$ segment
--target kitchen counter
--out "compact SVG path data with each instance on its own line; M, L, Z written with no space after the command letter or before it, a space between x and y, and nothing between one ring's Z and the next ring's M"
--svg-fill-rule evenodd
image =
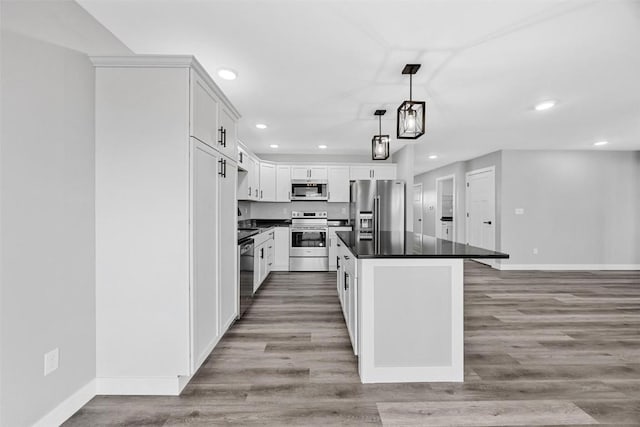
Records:
M380 238L376 240L358 240L356 232L340 231L335 233L357 259L366 258L462 258L487 259L500 259L509 258L508 254L489 250L437 238L427 235L409 232L405 233L383 232L379 233Z
M407 382L464 382L464 258L493 259L508 258L507 254L475 247L416 233L401 233L381 232L377 240L358 240L354 232L338 231L338 256L337 291L354 351L358 358L358 370L362 383Z

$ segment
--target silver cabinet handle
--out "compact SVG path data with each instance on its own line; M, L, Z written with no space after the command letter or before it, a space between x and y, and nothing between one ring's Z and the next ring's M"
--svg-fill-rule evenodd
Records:
M344 289L345 291L348 290L348 283L349 277L348 273L345 272L344 275Z
M330 200L331 199L330 194L332 193L328 192L328 200Z
M260 199L264 198L263 197L263 190L260 190Z
M288 198L290 201L291 197L291 192L288 192Z
M350 257L346 255L344 255L345 260L351 259L350 258Z
M258 189L255 189L255 197L258 197Z
M252 193L251 187L249 185L248 190L248 196L250 197Z

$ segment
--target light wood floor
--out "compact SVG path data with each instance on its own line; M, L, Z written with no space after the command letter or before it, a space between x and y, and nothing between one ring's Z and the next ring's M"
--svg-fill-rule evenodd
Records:
M135 425L169 426L238 424L243 425L446 425L471 426L560 425L640 425L640 272L500 272L469 261L465 265L465 383L435 383L361 385L335 290L335 273L272 273L244 318L232 327L180 397L137 397L97 396L73 416L64 426Z

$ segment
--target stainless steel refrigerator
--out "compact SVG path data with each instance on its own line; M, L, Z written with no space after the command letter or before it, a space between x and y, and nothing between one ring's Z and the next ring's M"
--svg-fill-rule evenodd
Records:
M405 182L401 180L359 180L351 182L350 201L350 221L358 239L372 239L378 236L378 232L395 232L404 236L405 228Z

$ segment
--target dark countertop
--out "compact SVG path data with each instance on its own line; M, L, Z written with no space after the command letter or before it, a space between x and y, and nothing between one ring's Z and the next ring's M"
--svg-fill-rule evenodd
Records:
M509 258L508 254L501 253L437 238L431 236L409 232L405 233L389 232L381 232L379 242L374 240L357 240L355 232L340 231L336 234L355 256L360 259L381 258L500 258Z
M238 221L238 228L260 228L283 227L288 227L291 223L291 219L281 219L283 220L275 219L252 219L248 220L244 220Z

